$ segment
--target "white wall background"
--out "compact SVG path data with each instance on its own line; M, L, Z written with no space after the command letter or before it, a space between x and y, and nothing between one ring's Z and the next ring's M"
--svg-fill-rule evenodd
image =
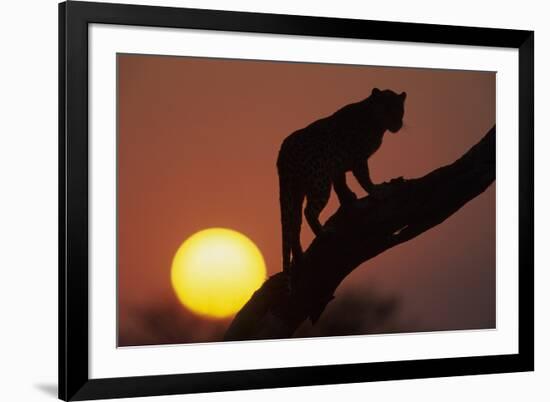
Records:
M0 328L0 399L8 401L38 401L55 400L57 373L57 1L51 0L3 1L1 6L0 39L2 54L0 68ZM546 309L550 306L548 243L549 236L544 230L549 223L550 196L545 173L550 171L549 123L543 117L547 114L550 67L550 26L544 1L532 0L506 2L498 0L449 2L430 0L372 2L345 0L322 2L318 0L272 0L260 2L249 0L186 0L136 1L147 4L371 19L527 29L536 30L536 289L536 373L528 373L296 388L134 399L134 401L276 401L297 399L355 401L371 400L454 401L508 400L545 401L550 397L547 381L550 376L550 315Z

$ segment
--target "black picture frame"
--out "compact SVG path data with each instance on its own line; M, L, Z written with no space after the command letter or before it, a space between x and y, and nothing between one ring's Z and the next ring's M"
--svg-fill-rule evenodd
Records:
M80 400L281 387L495 373L530 371L534 369L534 32L528 31L313 17L130 5L70 1L59 5L59 398L66 400ZM89 363L88 322L88 76L88 27L91 23L196 29L330 37L512 48L519 50L519 259L518 264L519 286L519 342L517 354L435 359L285 368L114 378L90 379L88 372Z

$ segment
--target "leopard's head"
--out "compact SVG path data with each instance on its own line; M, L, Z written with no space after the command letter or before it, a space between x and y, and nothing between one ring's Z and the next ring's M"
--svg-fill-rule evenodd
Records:
M397 94L391 90L380 90L377 88L373 88L370 99L371 98L374 111L374 115L383 128L388 130L393 133L395 133L400 130L403 125L404 108L404 104L406 97L406 93Z

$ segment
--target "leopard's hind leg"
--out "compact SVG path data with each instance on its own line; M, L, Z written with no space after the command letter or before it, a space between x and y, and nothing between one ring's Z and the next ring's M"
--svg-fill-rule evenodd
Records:
M284 175L280 175L280 203L281 213L282 235L283 272L290 273L291 264L295 264L300 258L303 252L300 241L300 232L302 220L302 211L304 196L303 191L299 191L296 185L293 185L292 181L287 179Z
M305 217L309 225L317 237L323 232L323 227L318 219L321 212L327 204L330 196L331 186L331 182L329 178L324 176L317 176L313 182L310 185L306 193L307 203L304 212Z

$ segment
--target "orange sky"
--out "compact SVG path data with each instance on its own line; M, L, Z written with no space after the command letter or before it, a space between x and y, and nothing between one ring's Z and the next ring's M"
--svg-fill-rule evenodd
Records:
M269 274L281 270L281 255L277 173L275 163L280 144L287 135L349 103L358 101L369 95L373 87L407 92L404 128L397 134L387 134L380 149L370 160L372 178L376 183L396 176L417 177L458 158L480 139L495 122L495 73L331 65L134 55L118 55L118 241L119 345L217 340L227 324L193 316L177 303L170 284L170 265L175 252L182 241L197 231L209 227L227 227L241 232L253 240L264 254ZM337 298L373 290L379 294L394 297L400 304L395 326L400 331L494 327L495 321L495 184L442 224L407 243L396 247L366 263L349 276L336 293ZM337 200L333 193L321 220L336 210ZM312 236L306 223L303 227L302 245L307 246ZM350 177L348 183L360 195L365 195Z

